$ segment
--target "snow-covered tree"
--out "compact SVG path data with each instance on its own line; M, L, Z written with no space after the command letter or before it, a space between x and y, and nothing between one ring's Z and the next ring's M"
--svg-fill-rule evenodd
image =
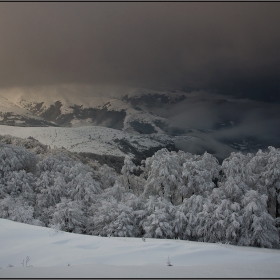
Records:
M52 218L49 225L50 227L54 227L64 231L72 232L77 233L82 233L85 231L86 221L83 210L82 211L83 206L81 202L75 201L70 200L63 197L60 203L56 204Z
M248 176L253 189L257 190L260 194L264 194L268 196L267 206L270 214L279 218L280 214L280 166L280 149L276 149L273 147L268 147L269 152L264 152L260 149L256 154L251 160L248 165Z
M72 159L62 154L52 155L46 158L38 164L38 169L42 172L36 182L38 195L37 198L37 204L40 208L44 207L54 206L61 201L62 196L73 200L80 201L89 204L93 202L96 194L99 194L102 190L100 183L94 179L94 171L90 167Z
M35 202L35 196L34 189L35 179L33 174L32 173L28 173L24 170L19 170L21 171L14 171L7 173L6 174L4 181L5 181L5 185L3 185L2 189L4 190L6 194L10 195L13 197L22 197L29 201L30 203L34 204Z
M216 178L219 176L220 167L218 162L216 158L212 155L206 152L202 155L196 155L186 160L184 164L183 163L183 168L182 175L184 179L187 192L189 196L193 194L202 195L206 195L211 192L211 190L215 187L214 180Z
M14 171L17 171L24 170L28 173L29 172L35 172L36 170L37 157L32 153L25 149L24 148L11 145L8 145L0 143L0 177L4 177L7 173Z
M249 246L254 246L272 248L275 244L279 244L279 237L278 232L275 226L275 220L268 214L266 206L267 202L267 196L259 194L257 191L251 190L244 195L242 200L242 204L241 219L242 224L239 242L238 241L238 245Z
M130 237L136 236L139 234L139 230L135 223L135 216L132 208L124 204L119 202L115 199L112 196L110 200L103 200L100 205L93 214L93 217L89 217L88 233L95 235L107 236Z
M236 202L240 203L242 197L250 188L248 183L249 179L248 172L248 164L254 155L250 154L245 155L239 152L237 153L231 153L230 157L224 160L222 164L222 169L224 177L219 185L220 188L222 188L226 198L231 200L232 202Z
M36 183L38 195L37 196L37 204L40 209L51 206L55 206L56 204L60 202L61 198L67 195L66 183L64 178L62 174L57 172L58 173L46 171L41 173L40 177L37 179Z
M102 201L102 200L106 200L108 201L112 198L113 198L119 202L124 201L127 191L123 186L121 182L121 180L117 179L113 187L105 189L103 192L98 195L97 200Z
M139 195L143 194L144 186L146 182L142 175L141 166L136 166L133 162L131 157L127 155L126 155L124 160L124 164L121 170L121 175L118 180L122 184L124 188L130 191L132 191L136 194Z
M159 198L151 197L147 201L145 208L147 209L148 213L141 223L145 233L145 237L156 238L174 238L175 235L173 230L174 210L173 206L170 202L163 198L157 197Z
M133 162L131 157L127 155L126 155L124 159L124 164L121 170L121 172L123 180L123 186L128 189L131 189L130 177L137 169L136 165Z
M105 164L101 166L100 167L98 170L99 178L101 185L102 188L105 189L111 187L115 184L116 178L117 180L118 175L113 168L109 167L109 166Z
M152 157L146 159L145 163L144 172L143 176L146 178L146 183L144 187L144 193L146 197L153 196L159 196L164 198L174 204L182 203L182 197L187 196L187 190L182 177L182 168L183 163L180 156L175 152L170 152L166 149L161 149L155 153Z
M186 240L197 240L197 230L198 222L197 218L198 214L202 211L205 198L199 195L193 195L189 198L185 198L182 204L178 205L174 207L174 213L173 230L175 234L175 238L178 238Z
M37 220L33 217L34 212L34 208L30 205L24 199L20 198L14 198L10 196L8 196L5 198L0 200L0 217L3 218L23 223L39 225L43 225L44 224Z
M81 173L72 180L70 185L69 183L67 187L71 186L69 193L71 199L76 200L85 201L83 202L91 203L94 201L95 197L96 194L101 193L102 190L99 182L94 180L91 172L89 172L85 174Z
M173 230L175 239L179 238L180 239L188 239L186 238L185 237L185 233L188 222L188 220L185 211L185 204L183 203L180 205L174 206L174 213Z
M199 223L198 219L199 215L203 210L203 206L205 202L205 198L203 196L199 195L192 195L189 199L185 199L183 203L180 208L182 212L186 215L187 220L185 230L183 227L182 236L181 234L182 239L193 240L197 240L198 236L197 228Z
M240 206L238 203L234 202L234 203L229 200L225 198L221 200L218 204L213 202L210 196L206 201L203 207L203 211L199 213L198 218L199 224L197 227L198 236L199 240L206 242L220 242L225 243L236 244L240 236L240 230L241 226L239 214Z

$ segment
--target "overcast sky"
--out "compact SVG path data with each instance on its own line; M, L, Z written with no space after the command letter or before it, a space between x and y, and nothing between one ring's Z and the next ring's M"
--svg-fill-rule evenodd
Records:
M0 87L32 85L48 85L70 83L80 83L91 84L98 83L160 88L174 88L178 89L194 87L210 91L268 101L280 101L280 3L249 2L217 3L212 2L138 3L99 3L95 2L87 3L68 2L48 3L10 3L0 3Z

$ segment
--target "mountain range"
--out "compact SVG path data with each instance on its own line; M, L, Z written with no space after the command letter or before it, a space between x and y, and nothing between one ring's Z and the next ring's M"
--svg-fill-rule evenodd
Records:
M19 137L32 137L49 146L64 147L72 151L117 156L123 157L127 154L142 156L151 156L153 152L161 148L166 147L171 150L176 150L180 149L195 153L209 152L221 159L235 151L251 152L269 146L269 140L264 139L255 133L231 133L242 127L242 115L246 110L253 111L258 106L249 100L240 100L215 94L210 95L200 91L178 91L172 90L164 91L139 88L119 88L107 86L85 87L75 87L67 85L58 87L23 89L16 88L0 91L0 135L8 134Z

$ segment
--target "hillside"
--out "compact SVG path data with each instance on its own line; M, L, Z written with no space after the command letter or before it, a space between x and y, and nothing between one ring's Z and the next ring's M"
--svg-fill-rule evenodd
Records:
M151 150L155 151L163 147L169 146L174 148L174 141L183 140L189 141L195 138L188 136L169 136L165 134L158 134L144 135L126 132L105 127L96 126L74 127L76 128L62 127L17 127L0 125L0 135L9 135L23 138L27 138L31 136L43 144L50 146L50 148L58 147L59 148L63 147L68 150L74 152L94 153L100 155L109 155L123 157L127 154L138 155L147 153Z

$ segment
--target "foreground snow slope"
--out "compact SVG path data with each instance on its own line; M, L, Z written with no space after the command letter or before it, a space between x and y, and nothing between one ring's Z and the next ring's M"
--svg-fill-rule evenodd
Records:
M227 245L163 239L146 239L146 243L140 238L113 238L83 235L61 232L57 232L53 229L22 224L0 218L0 240L1 244L0 257L0 278L15 277L35 278L50 277L78 278L85 277L97 278L104 277L132 278L147 277L172 278L207 277L251 277L255 278L262 277L280 277L280 250L231 246ZM30 255L29 265L34 267L21 267L21 261ZM166 262L168 255L173 266L167 267ZM8 268L9 263L15 267Z

